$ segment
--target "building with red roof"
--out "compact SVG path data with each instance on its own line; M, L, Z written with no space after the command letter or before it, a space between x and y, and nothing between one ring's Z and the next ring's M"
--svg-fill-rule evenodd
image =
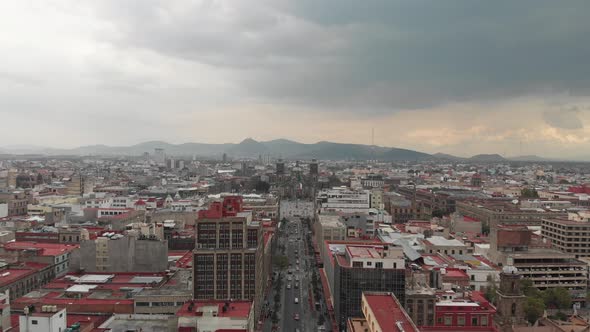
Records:
M67 273L70 267L70 258L73 253L79 249L79 245L75 244L45 243L17 241L6 243L0 246L0 255L8 256L20 262L28 262L48 264L53 268L53 276L58 276Z
M190 301L184 304L181 309L177 312L178 320L178 331L188 332L205 331L226 331L230 332L245 331L254 331L254 304L250 301L232 301L210 300L208 301Z
M393 293L385 292L363 292L362 297L362 313L364 317L361 319L349 319L347 325L350 332L397 332L401 331L408 332L420 332L418 328L410 318L398 300Z
M434 326L420 326L420 330L424 332L452 331L457 332L465 331L496 332L497 330L494 325L492 320L496 311L495 307L486 300L482 293L474 291L466 294L465 298L450 300L440 301L435 304L435 317Z

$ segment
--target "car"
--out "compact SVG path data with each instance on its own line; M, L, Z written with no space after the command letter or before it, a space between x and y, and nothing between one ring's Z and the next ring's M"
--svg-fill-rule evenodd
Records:
M296 266L296 271L299 271L299 266Z
M293 319L298 321L299 319L299 315L300 314L296 313L293 315Z
M291 284L289 284L291 283L287 284L287 289L291 289Z
M297 304L299 303L299 300L296 296L294 299L294 303Z
M288 281L292 281L292 277L290 276L288 276L287 279Z
M296 290L297 289L299 288L299 284L297 281L294 286Z
M298 266L299 264L299 260L297 258L296 263Z
M299 276L295 276L295 280L298 281L299 281Z
M288 271L288 274L292 274L293 272L290 268Z

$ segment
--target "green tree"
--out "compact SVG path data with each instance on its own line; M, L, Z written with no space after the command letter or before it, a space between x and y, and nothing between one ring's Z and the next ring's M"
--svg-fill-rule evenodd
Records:
M268 193L269 189L270 189L270 185L268 182L262 181L258 181L255 186L255 188L256 192L261 193Z
M534 189L525 188L521 190L521 198L539 198L538 192Z
M527 297L524 307L525 318L529 323L533 324L542 316L545 309L545 305L542 299L538 297Z
M521 289L524 294L528 297L541 297L541 293L534 285L532 280L530 279L523 279L520 283Z
M433 210L431 214L433 216L431 217L442 218L444 215L443 211L439 209L434 209L436 210Z
M497 287L497 280L491 275L487 275L487 280L488 284L485 290L484 296L489 302L494 303L495 303Z
M546 307L562 309L567 309L571 308L572 302L571 295L568 290L562 287L555 288L550 288L541 293L544 300Z
M275 266L281 270L283 270L288 267L289 263L289 261L287 257L285 256L279 255L281 256L274 256L273 259Z

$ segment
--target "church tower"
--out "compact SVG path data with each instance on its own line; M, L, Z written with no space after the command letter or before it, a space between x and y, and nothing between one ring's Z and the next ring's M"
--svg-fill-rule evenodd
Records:
M496 303L497 311L495 319L499 332L505 332L512 331L512 327L517 326L526 326L528 325L525 319L524 308L526 298L521 289L521 285L522 275L518 274L518 269L510 264L505 266L500 274L500 283L499 288L496 293Z

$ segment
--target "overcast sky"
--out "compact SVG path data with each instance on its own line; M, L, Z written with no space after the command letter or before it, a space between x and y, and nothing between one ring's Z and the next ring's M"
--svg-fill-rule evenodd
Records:
M0 2L0 146L26 144L59 147L72 147L91 144L127 145L149 140L164 140L172 143L195 142L238 142L247 137L262 140L288 138L304 142L329 141L371 144L371 129L375 130L375 144L454 154L498 153L508 156L531 154L559 157L590 156L590 1L505 1L285 0L95 0L9 0Z

